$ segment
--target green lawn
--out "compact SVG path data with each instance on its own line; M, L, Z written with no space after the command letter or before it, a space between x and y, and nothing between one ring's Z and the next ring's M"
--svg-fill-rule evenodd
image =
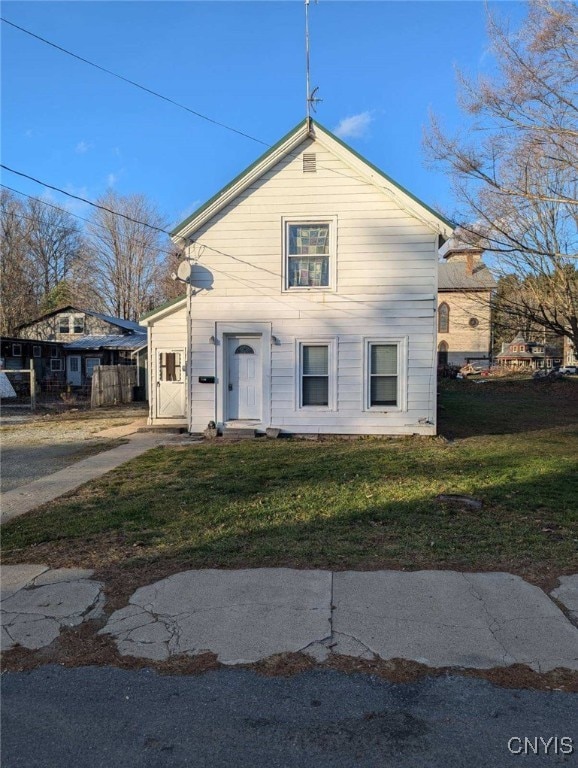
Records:
M455 439L433 438L325 440L319 442L292 440L265 440L156 449L83 488L77 493L3 527L4 562L28 561L92 567L166 565L167 569L190 567L223 567L288 565L302 567L505 569L539 579L578 568L578 378L557 382L452 382L442 385L440 431ZM481 511L435 501L439 493L472 495L484 502Z

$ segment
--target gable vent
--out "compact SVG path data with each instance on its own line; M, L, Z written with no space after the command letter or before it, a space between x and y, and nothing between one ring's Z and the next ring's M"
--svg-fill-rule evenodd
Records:
M316 173L316 153L303 153L303 173Z

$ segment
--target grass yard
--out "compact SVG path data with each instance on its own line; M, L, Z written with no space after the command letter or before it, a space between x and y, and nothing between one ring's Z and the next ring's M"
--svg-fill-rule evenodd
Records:
M509 570L538 582L578 569L578 378L558 381L527 381L449 382L441 385L440 431L446 438L250 441L155 449L66 498L3 526L4 562L43 562L53 566L76 565L101 569L137 569L163 574L186 568L276 566L346 568L443 568ZM467 494L483 501L481 510L435 500L439 494Z

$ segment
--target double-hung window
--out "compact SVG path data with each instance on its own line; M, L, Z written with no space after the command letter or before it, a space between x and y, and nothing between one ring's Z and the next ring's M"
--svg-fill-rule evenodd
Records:
M322 406L329 407L329 345L315 345L303 344L301 348L302 355L301 364L301 406Z
M317 408L333 410L336 400L336 374L334 370L336 355L336 339L326 340L319 340L303 341L298 344L298 359L299 363L297 408Z
M70 334L70 317L67 315L62 315L59 319L59 334Z
M404 340L368 340L366 350L366 408L378 410L405 410L405 392L406 382L404 373L405 369L406 348Z
M81 316L75 316L73 320L73 334L80 334L84 333L84 316L80 315Z
M285 253L285 289L317 289L330 288L332 281L332 273L335 269L334 260L335 221L331 220L324 221L285 221L284 249Z

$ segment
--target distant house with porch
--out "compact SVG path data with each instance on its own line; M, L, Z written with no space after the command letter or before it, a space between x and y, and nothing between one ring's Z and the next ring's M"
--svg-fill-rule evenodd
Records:
M140 379L144 393L146 378L144 371L146 365L147 329L135 322L68 305L43 315L17 329L18 336L23 343L27 340L39 341L55 344L61 349L63 382L72 387L82 387L90 383L95 365L137 365L138 370L137 383Z
M563 357L561 349L539 342L526 340L522 333L518 333L511 343L502 345L502 350L496 357L497 365L519 371L528 370L536 370L542 368L553 368L561 365Z

